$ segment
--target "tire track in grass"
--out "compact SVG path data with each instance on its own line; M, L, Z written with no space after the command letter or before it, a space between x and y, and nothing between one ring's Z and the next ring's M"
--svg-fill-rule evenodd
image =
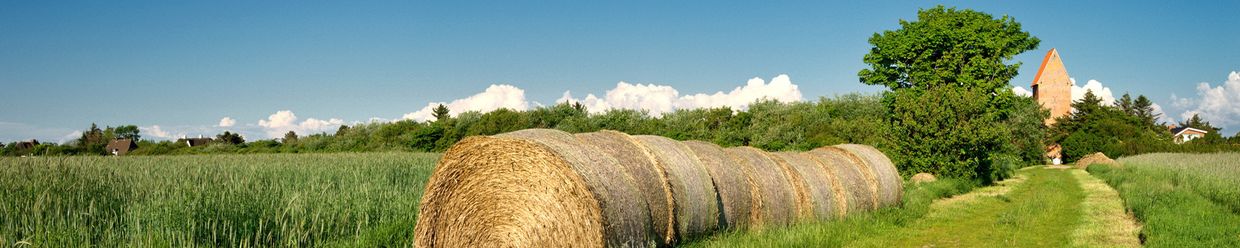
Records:
M1082 170L1070 170L1073 177L1077 179L1087 196L1081 204L1084 216L1082 222L1073 233L1073 245L1083 247L1142 247L1138 238L1140 227L1132 216L1127 213L1118 192L1099 179Z
M974 192L935 203L927 217L897 230L857 242L855 246L868 247L1059 247L1071 245L1072 232L1081 221L1082 212L1079 206L1086 195L1073 176L1065 170L1036 167L1019 171L1018 176L1011 181L995 186L979 189Z

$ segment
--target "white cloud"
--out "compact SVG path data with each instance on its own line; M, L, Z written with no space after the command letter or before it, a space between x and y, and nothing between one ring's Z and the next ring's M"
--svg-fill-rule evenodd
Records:
M1197 92L1197 98L1182 98L1172 95L1172 100L1175 106L1189 109L1180 114L1180 118L1186 119L1195 114L1217 126L1225 127L1240 123L1240 72L1232 71L1228 76L1227 81L1215 87L1206 82L1199 83L1196 88Z
M258 125L263 128L263 132L270 138L276 138L281 137L290 130L302 135L306 134L324 132L332 130L345 123L342 119L332 118L326 120L322 120L313 118L309 118L301 122L297 122L299 118L291 110L283 110L270 115L267 119L259 121Z
M236 120L231 118L232 117L223 117L219 122L218 127L231 127L235 125L236 124Z
M57 142L58 143L63 144L69 141L77 139L81 137L83 133L82 131L74 131L61 137Z
M588 94L582 99L574 98L571 93L566 91L556 102L579 102L587 107L591 113L601 113L611 109L624 109L647 110L652 116L660 116L665 113L680 109L708 108L725 106L740 110L746 109L750 103L760 99L768 99L786 102L803 101L802 95L797 85L792 84L788 76L781 74L771 79L770 84L758 77L750 79L744 86L739 86L728 92L719 91L712 94L701 93L689 95L681 95L678 90L670 86L651 84L630 84L626 82L618 82L615 88L607 91L601 98L593 94Z
M1160 122L1173 123L1176 121L1166 113L1160 105L1156 103L1152 103L1151 107L1155 116L1157 116L1157 120L1156 121Z
M1083 99L1087 91L1090 91L1102 100L1102 104L1107 105L1114 105L1116 99L1115 98L1110 88L1104 86L1100 81L1090 79L1084 86L1076 86L1076 79L1070 79L1073 84L1071 91L1072 99L1073 102Z
M1032 96L1032 92L1020 86L1013 86L1012 91L1015 95L1025 97L1030 97Z
M165 130L159 125L153 125L151 126L147 126L139 127L141 134L155 138L166 139L171 139L180 137L185 136L185 133L180 133L174 134L171 132Z
M433 119L432 113L434 108L441 104L445 105L449 110L450 115L455 115L464 112L472 111L487 112L502 108L506 108L521 111L529 109L529 104L525 97L524 90L511 85L500 84L490 86L482 92L466 98L454 100L449 103L439 102L431 102L421 109L415 112L405 114L401 119L410 119L418 121L425 121Z

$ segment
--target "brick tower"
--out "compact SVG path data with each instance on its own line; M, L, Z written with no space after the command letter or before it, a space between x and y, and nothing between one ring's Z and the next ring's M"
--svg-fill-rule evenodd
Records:
M1041 64L1032 84L1032 88L1033 96L1037 102L1045 108L1050 110L1050 117L1043 122L1047 125L1055 124L1055 118L1069 114L1071 110L1071 91L1072 83L1059 54L1056 49L1052 48L1046 55Z

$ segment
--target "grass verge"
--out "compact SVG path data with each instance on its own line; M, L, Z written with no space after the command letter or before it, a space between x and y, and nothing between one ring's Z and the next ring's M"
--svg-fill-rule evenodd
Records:
M1117 190L1127 206L1142 223L1141 235L1144 245L1150 247L1240 247L1240 216L1235 207L1240 205L1235 194L1240 186L1240 174L1233 173L1240 170L1240 154L1148 154L1121 159L1122 168L1095 165L1088 168L1089 172L1102 179Z

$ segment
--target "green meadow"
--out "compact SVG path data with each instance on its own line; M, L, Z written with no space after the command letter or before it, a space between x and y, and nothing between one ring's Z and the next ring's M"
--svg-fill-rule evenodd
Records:
M281 246L285 247L336 246L360 247L405 246L411 243L421 192L439 154L430 153L336 153L330 154L201 155L183 156L0 158L0 244L41 247L194 247Z
M223 247L386 247L411 245L422 190L439 155L434 153L393 153L368 153L212 155L116 157L48 157L0 158L0 244L22 247ZM831 221L799 224L790 227L724 233L685 243L686 247L915 247L927 246L984 247L1231 247L1240 246L1240 154L1150 154L1120 159L1124 167L1090 166L1088 174L1078 170L1031 167L1019 170L1014 178L983 188L971 180L944 179L924 184L906 183L903 205ZM1140 226L1128 226L1119 220L1131 221L1130 212Z
M1240 247L1240 153L1193 154L1156 153L1123 158L1119 160L1124 166L1120 168L1105 166L1090 166L1089 171L1119 191L1126 205L1143 224L1141 235L1145 245L1151 247Z

